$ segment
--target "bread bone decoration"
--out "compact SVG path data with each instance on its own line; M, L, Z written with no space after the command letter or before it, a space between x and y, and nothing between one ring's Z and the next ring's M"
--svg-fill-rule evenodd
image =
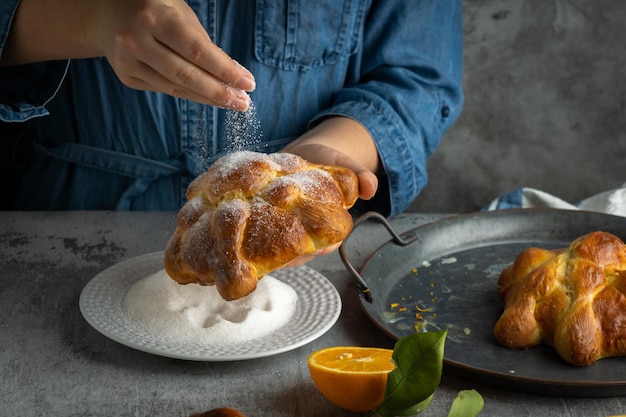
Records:
M605 357L626 355L626 247L623 241L609 233L597 231L580 237L572 242L568 248L550 251L538 248L530 248L522 252L513 263L502 272L498 282L499 295L505 303L504 311L494 327L494 334L499 343L509 348L528 348L542 343L552 345L564 360L574 365L585 366Z
M166 248L164 261L166 270L170 277L181 284L216 285L218 291L225 300L238 299L255 290L258 280L267 274L284 266L298 257L332 245L346 238L353 226L352 218L348 210L355 202L359 195L357 175L348 168L313 164L295 155L286 153L265 154L245 151L226 155L215 162L206 172L195 179L187 188L187 203L179 210L177 227Z

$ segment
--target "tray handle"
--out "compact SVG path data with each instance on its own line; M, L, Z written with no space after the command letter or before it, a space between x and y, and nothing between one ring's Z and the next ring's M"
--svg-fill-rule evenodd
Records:
M375 220L383 224L391 236L394 243L401 246L406 246L417 240L418 236L417 234L411 235L406 238L401 237L394 229L385 217L379 213L371 211L363 214L356 220L353 226L353 230L366 220L370 219ZM373 297L370 288L349 260L346 254L346 247L349 236L342 242L339 248L339 254L345 266L357 281L359 289L366 300L371 304L373 300Z

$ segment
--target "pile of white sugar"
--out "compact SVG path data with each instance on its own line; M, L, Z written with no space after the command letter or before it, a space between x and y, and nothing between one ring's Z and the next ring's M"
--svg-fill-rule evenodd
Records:
M219 294L214 286L201 286L196 284L180 285L169 277L165 271L162 270L135 283L128 292L124 300L124 307L129 317L151 331L180 342L217 345L241 343L257 339L275 332L287 323L295 312L297 297L295 290L288 285L270 276L266 276L258 282L257 289L247 296L233 301L225 301Z

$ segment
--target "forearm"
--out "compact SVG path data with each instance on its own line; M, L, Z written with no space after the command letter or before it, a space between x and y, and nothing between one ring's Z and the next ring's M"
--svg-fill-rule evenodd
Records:
M317 115L318 119L340 115L359 121L373 137L379 155L381 188L378 194L380 198L364 209L374 208L393 215L404 211L427 182L427 160L436 149L444 133L460 113L463 99L460 83L462 63L462 9L460 0L443 2L435 0L420 1L418 6L411 0L389 2L374 2L370 14L377 17L369 20L365 26L362 55L353 60L360 65L354 71L354 79L349 79L345 87L334 96L332 105Z
M91 27L93 23L90 17L97 13L96 7L99 1L66 0L21 0L12 23L8 39L0 57L0 65L14 65L53 60L98 56L100 52L94 47L89 44L89 33L87 29Z

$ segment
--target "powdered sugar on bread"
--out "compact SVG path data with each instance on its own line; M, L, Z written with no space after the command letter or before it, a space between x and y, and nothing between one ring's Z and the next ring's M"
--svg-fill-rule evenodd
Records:
M188 202L179 212L177 230L170 240L165 256L166 270L174 280L182 284L195 283L206 285L217 285L221 295L226 299L237 299L254 290L257 280L297 258L337 243L346 237L352 228L352 219L348 210L358 198L358 178L348 168L313 164L293 154L283 153L268 154L241 151L224 156L191 183L187 191Z

